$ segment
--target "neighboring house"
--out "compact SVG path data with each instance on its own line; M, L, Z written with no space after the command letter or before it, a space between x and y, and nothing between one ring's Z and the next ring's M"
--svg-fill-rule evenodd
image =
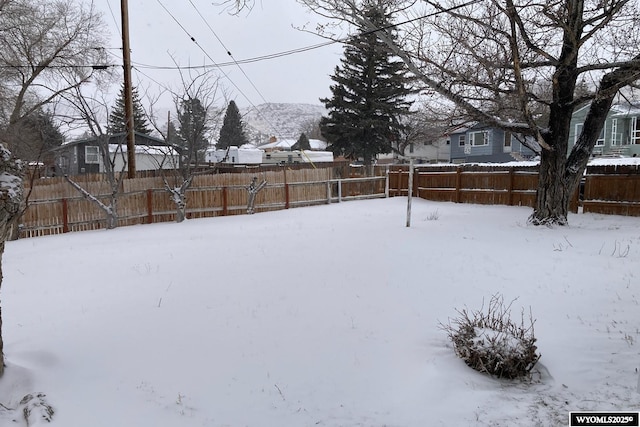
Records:
M519 140L518 136L504 130L484 125L480 123L476 123L468 126L459 128L450 134L450 154L452 163L503 163L516 160L526 160L536 157L537 153L522 144Z
M450 144L450 133L460 128L456 127L445 131L437 129L430 129L422 133L421 142L417 142L409 143L404 149L402 155L405 159L413 159L415 163L431 163L450 162L451 155ZM394 157L399 158L396 154Z
M640 106L628 104L614 104L611 107L604 124L603 128L594 148L593 155L596 156L602 155L609 156L627 156L636 157L640 156ZM572 116L570 133L569 138L569 151L574 146L581 132L590 104L587 104L574 112Z
M449 162L451 153L450 146L450 140L448 136L444 136L434 141L425 141L421 143L411 143L404 149L404 157L408 159L413 158L418 163L432 163Z
M52 150L55 157L55 175L74 175L94 173L100 173L105 171L103 160L101 155L98 137L91 137L68 142ZM167 146L163 140L147 135L135 133L136 153L136 170L147 170L168 169L176 167L179 156L175 150ZM108 136L110 159L115 160L113 168L117 171L123 170L126 162L127 152L126 136L122 133Z

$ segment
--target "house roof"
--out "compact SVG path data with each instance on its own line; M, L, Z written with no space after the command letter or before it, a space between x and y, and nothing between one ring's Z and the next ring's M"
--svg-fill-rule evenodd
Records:
M177 156L179 152L172 147L164 145L148 145L136 144L135 149L135 153L140 154L156 155L169 156ZM109 153L115 153L119 152L123 153L127 153L127 148L126 144L109 144Z
M277 141L259 145L259 149L277 149L290 150L292 146L296 144L297 140L293 139L282 139ZM327 146L327 143L321 140L317 139L309 139L310 146L312 150L325 150Z
M135 132L135 144L143 146L165 146L167 145L164 140L150 135ZM94 136L87 138L83 138L66 142L55 149L62 149L76 145L97 142L99 136ZM119 145L126 142L126 133L116 133L118 134L109 135L109 145Z
M615 104L610 107L611 117L616 118L640 116L640 106L632 104Z

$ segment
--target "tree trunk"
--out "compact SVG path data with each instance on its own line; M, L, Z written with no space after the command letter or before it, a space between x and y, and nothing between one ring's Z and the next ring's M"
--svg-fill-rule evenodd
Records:
M179 191L174 191L173 197L176 204L176 223L180 223L184 221L186 217L186 194Z
M543 150L541 155L536 203L532 214L528 220L535 225L567 225L567 220L569 206L573 192L572 186L564 179L566 168L566 154L557 150Z
M110 198L110 204L106 212L106 229L110 230L117 228L118 224L117 204L118 200L118 193L113 193Z
M4 253L5 243L9 236L12 225L18 226L14 223L22 211L24 200L23 176L22 163L18 160L12 157L11 153L0 143L0 172L4 176L0 183L0 289L2 285L2 257ZM4 360L2 330L2 314L0 309L0 377L4 372Z
M0 378L4 373L4 358L3 348L2 325L2 308L0 305ZM2 268L2 259L4 252L5 244L4 239L0 244L0 287L3 279Z

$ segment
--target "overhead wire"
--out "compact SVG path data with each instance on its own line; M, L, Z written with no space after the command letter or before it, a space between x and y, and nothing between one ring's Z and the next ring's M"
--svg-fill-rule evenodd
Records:
M160 0L156 0L161 6L171 17L174 21L200 50L205 54L213 64L217 67L217 63L211 56L200 44L190 32L186 28L166 7ZM238 91L252 106L253 104L246 94L242 90L224 70L220 69L220 71L223 75Z
M115 25L118 31L120 36L122 37L121 31L120 24L116 18L112 8L111 5L110 0L107 0L107 6L109 10Z
M188 0L198 15L228 55L232 60L234 65L238 68L262 100L267 106L269 109L269 104L261 92L254 83L235 58L229 49L215 31L208 21L193 2L192 0ZM279 130L256 106L252 104L252 106L256 112L269 126L274 133L276 135L281 139L283 139Z

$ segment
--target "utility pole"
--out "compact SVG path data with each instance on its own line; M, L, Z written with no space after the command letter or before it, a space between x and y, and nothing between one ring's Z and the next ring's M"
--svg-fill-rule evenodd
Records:
M122 39L123 45L124 88L125 114L127 145L127 155L128 177L135 178L136 172L135 147L134 120L133 112L132 89L131 66L130 52L129 31L128 6L128 0L121 0Z

